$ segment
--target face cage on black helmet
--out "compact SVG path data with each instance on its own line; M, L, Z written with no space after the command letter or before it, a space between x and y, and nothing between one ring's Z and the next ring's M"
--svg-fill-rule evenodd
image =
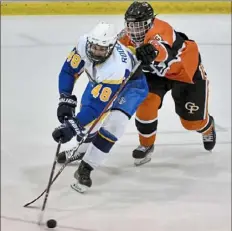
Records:
M97 44L96 44L87 40L86 47L86 54L90 61L95 62L93 63L98 64L102 63L107 60L107 59L111 54L115 45L116 44L112 44L107 47L107 50L105 55L103 56L95 55L91 50L91 46L94 45L99 45Z
M152 19L148 19L148 20L137 22L130 22L126 21L125 24L127 33L130 38L131 38L132 42L137 43L143 43L144 41L145 36L148 30L152 27L152 23L153 21Z

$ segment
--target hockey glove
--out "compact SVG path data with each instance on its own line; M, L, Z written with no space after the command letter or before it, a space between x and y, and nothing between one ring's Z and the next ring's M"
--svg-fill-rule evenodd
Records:
M58 141L61 140L61 143L65 143L71 140L74 136L78 134L83 130L82 126L81 126L76 118L71 118L73 119L65 120L65 122L63 124L55 129L52 134L53 138L56 142L60 142Z
M62 93L60 96L57 112L57 116L59 121L62 123L64 122L65 118L73 118L75 115L75 108L77 105L77 99L75 95L71 95L69 96Z
M159 52L158 51L152 44L145 44L141 46L136 49L136 56L138 60L142 61L142 65L150 65L154 60L157 56Z

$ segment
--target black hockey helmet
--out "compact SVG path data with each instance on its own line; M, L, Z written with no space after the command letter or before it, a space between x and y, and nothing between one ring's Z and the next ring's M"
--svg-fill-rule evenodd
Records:
M125 21L127 33L131 39L134 43L142 43L148 30L152 27L153 22L154 18L154 11L151 5L147 2L139 2L135 1L130 5L125 14Z

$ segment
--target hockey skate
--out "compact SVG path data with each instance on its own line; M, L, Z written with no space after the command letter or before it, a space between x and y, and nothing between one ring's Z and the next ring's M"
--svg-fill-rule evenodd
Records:
M73 149L72 147L72 149L61 152L58 155L57 162L61 164L65 163L67 159L69 159L69 163L74 163L74 162L82 159L85 153L83 152L78 152L78 149L77 151L75 146Z
M210 117L212 121L212 127L210 133L206 134L202 134L203 141L204 147L207 151L212 151L212 150L214 147L216 143L216 133L214 119L211 115Z
M150 161L151 161L151 155L154 150L154 145L147 147L140 145L133 151L133 157L135 160L134 162L135 166L139 166L144 164Z
M90 177L91 171L94 169L91 166L82 160L78 168L74 174L74 178L77 179L77 182L71 185L71 189L72 188L78 192L83 193L89 189L92 185L92 181Z

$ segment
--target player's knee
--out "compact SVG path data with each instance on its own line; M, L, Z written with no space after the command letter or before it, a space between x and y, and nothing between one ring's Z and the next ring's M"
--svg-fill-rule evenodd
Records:
M194 121L189 121L182 118L180 118L182 126L186 129L188 130L197 131L201 129L206 125L207 121L207 119Z
M161 102L161 98L157 94L149 93L146 99L141 103L136 112L136 116L142 120L151 120L156 117L157 117L159 106L160 108Z
M143 120L139 119L136 115L135 124L137 128L137 129L141 135L145 136L145 137L153 135L156 133L158 122L158 118L156 117L151 120Z
M118 139L123 135L125 128L126 125L129 119L127 115L120 111L114 109L106 119L103 124L101 128L95 138L93 142L93 143L97 148L106 153L108 153Z
M139 107L136 113L135 126L136 124L137 129L141 135L145 137L149 137L155 134L157 129L158 121L158 110L161 103L161 99L158 95L150 93L146 99Z
M111 149L117 140L117 138L112 134L104 128L102 127L98 132L94 140L93 141L93 145L100 150L105 153L108 153Z
M125 128L129 120L128 114L127 116L124 112L123 112L119 110L114 110L110 112L110 114L105 120L102 127L110 133L114 135L118 139L123 135Z

